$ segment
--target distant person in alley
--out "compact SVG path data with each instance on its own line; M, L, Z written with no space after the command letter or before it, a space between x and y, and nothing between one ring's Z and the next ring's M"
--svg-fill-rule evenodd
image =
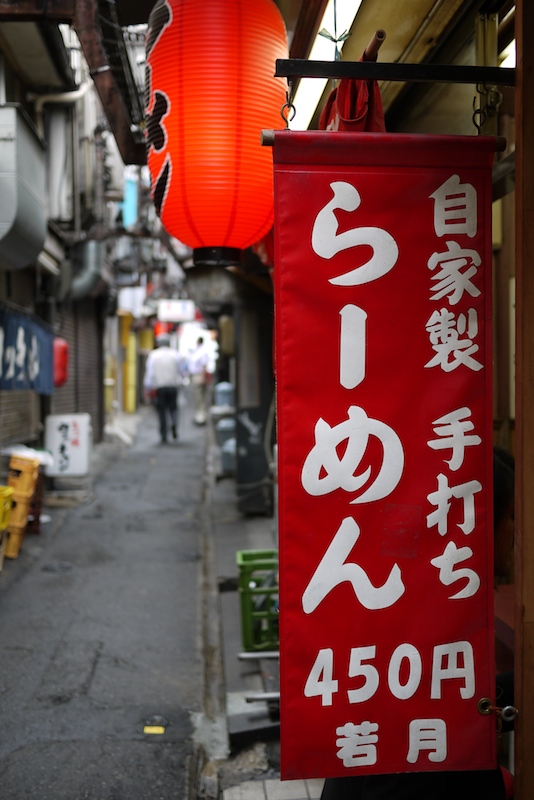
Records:
M168 421L173 439L178 439L178 394L184 370L182 359L178 351L170 347L170 338L168 334L159 334L155 341L155 349L150 352L147 358L143 385L146 396L154 400L155 406L158 416L161 442L165 444L168 440Z
M211 376L209 371L210 363L210 353L202 337L198 337L195 348L190 352L188 360L188 371L190 375L193 392L194 406L194 422L198 425L204 425L207 420L207 398L208 386Z

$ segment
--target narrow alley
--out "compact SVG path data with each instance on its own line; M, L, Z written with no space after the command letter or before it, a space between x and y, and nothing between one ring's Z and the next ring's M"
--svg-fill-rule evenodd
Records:
M86 501L69 506L69 495L80 495L80 490L51 491L45 511L50 518L38 535L27 534L19 558L5 561L0 578L0 691L3 723L0 744L0 794L4 800L146 799L187 797L192 754L193 715L202 711L203 672L200 631L201 538L199 512L203 489L206 429L194 427L187 407L181 421L179 442L160 446L155 415L149 407L129 421L138 430L130 447L119 439L98 446L93 455L94 470Z
M177 442L160 445L155 412L146 406L136 414L122 415L114 422L115 435L93 448L91 475L86 479L57 482L47 489L40 534L26 534L18 559L6 559L0 575L0 693L3 724L0 740L0 797L5 800L215 800L318 800L322 780L279 781L279 723L266 701L246 702L249 695L260 695L266 689L257 661L239 659L243 648L236 556L239 551L277 548L276 520L268 516L244 516L237 510L234 477L223 470L211 423L204 427L194 426L191 401L183 400Z

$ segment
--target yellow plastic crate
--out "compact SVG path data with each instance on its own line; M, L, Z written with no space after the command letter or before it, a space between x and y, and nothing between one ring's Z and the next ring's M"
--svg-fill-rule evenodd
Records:
M30 512L30 498L24 495L20 495L14 491L12 499L12 505L9 523L7 527L18 526L22 525L26 526L28 521L28 516Z
M10 525L7 531L7 539L5 551L5 558L13 559L18 557L23 542L26 524L22 525Z
M5 529L9 525L12 506L13 488L9 486L0 485L0 531Z
M0 573L2 570L4 562L5 554L7 539L8 534L6 530L0 529Z
M17 494L23 495L29 498L34 494L38 477L40 464L39 460L13 454L10 458L8 472L8 485L12 487Z

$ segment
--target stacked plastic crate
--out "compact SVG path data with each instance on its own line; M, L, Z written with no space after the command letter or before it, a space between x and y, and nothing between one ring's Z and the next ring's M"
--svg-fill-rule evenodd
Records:
M239 572L239 589L241 612L242 641L244 650L257 652L277 650L279 646L278 615L278 550L244 550L236 552L236 561Z
M9 524L12 505L13 488L9 486L0 485L0 572L2 571L6 548L8 534L7 529Z
M8 485L13 489L11 514L7 529L8 533L5 554L5 558L17 558L21 548L30 510L31 501L36 489L40 464L39 460L14 453L10 458L9 464Z

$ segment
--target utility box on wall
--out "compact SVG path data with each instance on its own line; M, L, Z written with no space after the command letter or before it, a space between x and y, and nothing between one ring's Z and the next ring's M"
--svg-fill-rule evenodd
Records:
M45 447L53 456L53 465L46 467L46 474L51 477L81 477L89 475L92 439L91 415L84 413L79 414L50 415L45 418Z
M10 270L22 269L34 263L44 244L47 229L46 212L46 187L45 150L30 120L18 105L8 104L0 107L0 267Z

